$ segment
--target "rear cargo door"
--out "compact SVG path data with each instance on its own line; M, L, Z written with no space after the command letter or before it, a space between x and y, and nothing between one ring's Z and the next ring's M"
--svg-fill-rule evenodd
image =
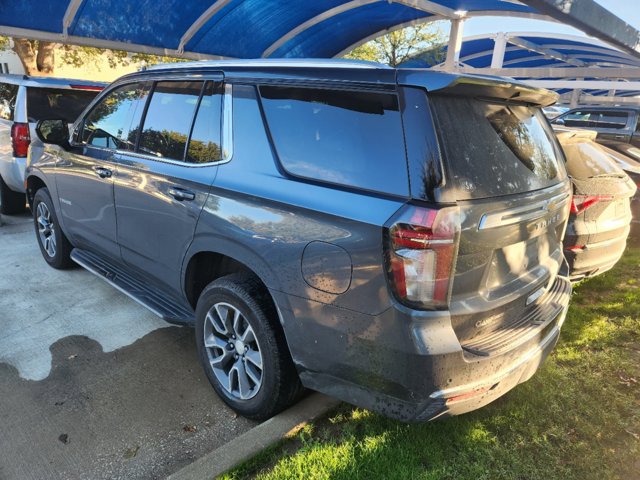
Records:
M503 323L522 316L529 305L541 298L551 287L563 262L562 239L569 211L570 191L561 150L540 109L526 105L456 96L432 95L431 104L440 138L446 177L443 199L457 203L461 212L461 234L450 304L454 329L462 342L501 327Z

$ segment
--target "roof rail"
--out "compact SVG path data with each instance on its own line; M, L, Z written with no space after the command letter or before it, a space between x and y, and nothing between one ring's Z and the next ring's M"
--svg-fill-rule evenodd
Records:
M150 70L179 69L185 68L224 67L289 67L312 68L352 68L375 69L389 69L393 68L380 63L361 60L339 59L236 59L232 60L210 60L190 62L184 62L166 63L149 66L140 70Z

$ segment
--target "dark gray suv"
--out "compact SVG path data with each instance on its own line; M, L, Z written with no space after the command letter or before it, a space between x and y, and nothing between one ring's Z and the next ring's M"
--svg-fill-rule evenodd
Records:
M286 407L307 387L408 422L467 412L487 404L531 376L556 343L569 301L571 284L558 273L563 263L562 240L569 212L571 191L559 146L539 107L554 102L554 94L502 79L386 68L376 64L339 61L275 61L199 63L167 66L125 76L106 89L67 132L65 122L43 121L37 126L40 139L50 145L28 168L28 196L42 253L48 264L59 269L78 263L171 322L195 325L199 357L214 389L228 405L249 418L266 418Z

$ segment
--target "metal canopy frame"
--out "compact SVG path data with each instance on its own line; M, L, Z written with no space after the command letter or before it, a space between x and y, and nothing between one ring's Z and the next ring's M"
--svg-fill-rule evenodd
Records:
M431 68L440 70L472 74L512 77L523 80L532 85L555 90L561 94L560 101L574 106L578 103L629 104L640 104L640 59L630 53L620 51L596 39L572 35L528 32L501 33L480 35L465 38L459 53L447 56L456 58L455 62L444 62ZM404 66L410 67L417 66L411 61Z
M412 24L440 20L452 21L451 56L446 62L450 67L456 63L456 45L460 45L463 31L464 19L479 16L523 17L559 21L583 30L640 58L640 33L635 29L591 0L317 0L307 3L296 0L211 0L208 6L197 0L182 0L181 4L175 2L172 19L190 19L174 41L160 32L150 39L159 20L151 12L144 18L147 24L119 30L117 34L105 27L103 18L89 18L97 4L114 12L114 16L133 4L150 6L154 3L134 0L53 0L44 5L38 0L21 0L21 7L30 6L31 10L22 15L12 15L9 3L5 15L0 10L0 33L5 35L144 53L177 56L195 59L246 58L260 56L304 56L310 49L309 44L300 49L295 48L311 35L314 41L331 43L334 50L330 56L339 56L373 38ZM253 18L254 24L243 25L240 21L232 30L227 20L234 14L255 6L272 8L276 15L288 16L295 10L297 23L286 30L265 32L265 27L277 29L279 22L257 25L260 21ZM322 34L342 21L355 21L364 33L367 24L366 13L375 8L376 24L385 27L367 32L354 42L347 30ZM224 40L212 50L209 43L200 41L214 28L223 38L242 35L246 28L246 53L240 48L236 53L225 50ZM52 15L46 26L42 25L45 10L55 8L61 15ZM256 55L254 47L265 43L265 39L269 39L261 54ZM82 21L94 22L83 31L76 28ZM383 22L384 12L388 12L389 22Z

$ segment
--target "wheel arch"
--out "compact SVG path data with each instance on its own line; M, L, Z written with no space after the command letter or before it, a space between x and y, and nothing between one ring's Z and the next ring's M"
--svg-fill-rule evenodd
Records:
M191 306L195 308L199 295L210 282L225 275L237 272L243 272L253 275L265 288L277 309L277 305L269 289L279 289L279 282L274 272L268 265L266 261L250 249L226 239L220 237L208 238L197 238L192 244L183 261L182 278L182 287L183 293Z
M42 188L48 188L51 193L51 191L43 177L35 173L31 173L27 178L25 182L26 184L26 194L28 203L30 208L32 207L34 197L37 191Z
M182 276L182 286L183 294L188 302L195 310L199 296L209 283L230 273L243 272L252 275L264 289L266 296L270 301L277 316L277 323L284 338L291 356L291 347L285 326L284 312L288 307L279 304L272 290L278 291L280 284L274 272L262 258L249 249L222 238L208 238L207 240L201 239L194 242L188 252L183 263ZM210 248L213 244L217 248Z

